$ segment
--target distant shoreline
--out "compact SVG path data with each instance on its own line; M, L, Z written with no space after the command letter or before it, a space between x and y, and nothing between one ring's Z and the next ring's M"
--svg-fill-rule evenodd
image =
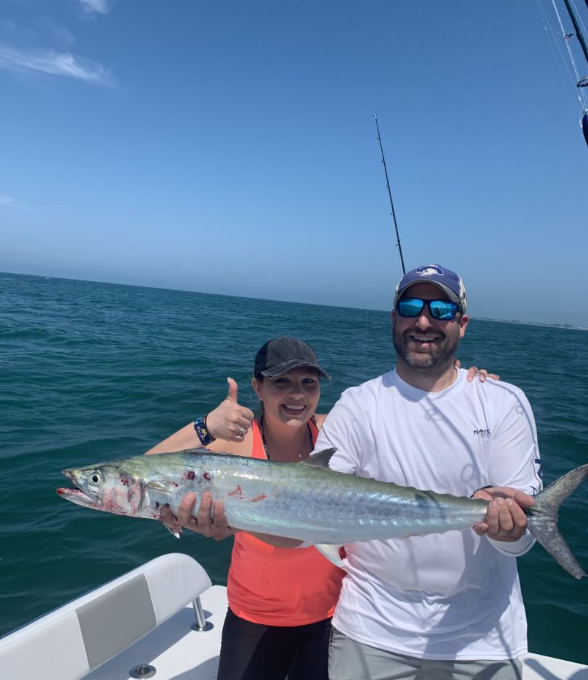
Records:
M566 330L577 330L588 331L588 327L574 326L571 324L544 323L532 321L511 320L497 319L486 317L472 317L478 320L517 325L528 325L549 328L556 328Z

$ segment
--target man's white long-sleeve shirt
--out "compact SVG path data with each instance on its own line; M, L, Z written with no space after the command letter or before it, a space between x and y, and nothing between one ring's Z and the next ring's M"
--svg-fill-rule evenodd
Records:
M469 530L407 538L353 543L347 546L347 573L333 622L337 629L359 642L396 653L423 658L464 660L516 658L527 651L526 622L515 557L532 548L533 540L529 533L515 543L492 541ZM502 381L467 382L465 370L457 371L457 379L448 389L431 394L410 386L393 370L375 379L345 391L329 415L317 439L315 450L337 447L329 466L339 471L436 492L465 496L486 485L514 487L532 495L541 490L540 465L535 424L529 403L521 390Z

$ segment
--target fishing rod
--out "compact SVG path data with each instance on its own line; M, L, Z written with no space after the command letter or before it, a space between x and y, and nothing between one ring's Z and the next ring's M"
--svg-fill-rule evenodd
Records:
M386 180L386 185L388 192L391 209L397 241L396 245L398 249L401 262L402 272L404 276L406 273L402 249L394 206L389 180L385 158L379 128L377 116L374 113L374 117L377 131L377 138L379 143Z
M580 27L578 20L569 0L563 0L566 7L575 30L575 34L582 48L583 53L588 65L588 48ZM588 7L588 0L585 1Z
M588 66L588 47L580 26L580 23L570 0L562 0L565 6L569 17L574 27L574 33L566 32L562 19L555 0L551 0L563 37L565 41L569 57L577 80L576 85L579 90L578 97L582 110L580 125L586 143L588 146L588 102L584 93L584 88L588 87L588 74L582 76L578 69L571 47L568 43L573 37L577 38ZM585 0L587 7L588 5L588 0Z
M588 66L588 48L578 20L569 0L563 0L575 30L575 36L577 37L583 52L587 64ZM585 105L580 123L583 135L587 145L588 145L588 109ZM577 83L577 88L583 88L588 86L588 74L583 77L579 77L577 73L578 80ZM586 101L581 94L580 99L581 103ZM588 0L585 0L587 6L588 8Z

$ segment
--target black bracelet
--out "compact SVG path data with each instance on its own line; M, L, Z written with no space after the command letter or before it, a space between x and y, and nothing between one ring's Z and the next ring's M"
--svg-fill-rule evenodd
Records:
M203 445L205 446L215 441L215 439L210 433L207 427L206 423L206 419L208 414L197 418L194 422L194 428L198 437Z

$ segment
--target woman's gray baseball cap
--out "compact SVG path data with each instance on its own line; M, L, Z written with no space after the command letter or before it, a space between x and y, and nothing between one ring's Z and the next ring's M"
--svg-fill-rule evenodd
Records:
M282 336L268 341L261 347L256 356L254 367L254 376L276 377L294 368L301 366L309 367L314 369L327 380L331 380L330 376L318 363L317 355L311 346L299 339L289 336Z
M459 305L463 313L465 313L467 304L467 296L465 287L461 278L454 272L437 264L428 264L412 270L406 273L399 282L396 287L394 301L394 307L396 307L398 301L409 286L421 282L431 283L439 287L447 296L449 300Z

